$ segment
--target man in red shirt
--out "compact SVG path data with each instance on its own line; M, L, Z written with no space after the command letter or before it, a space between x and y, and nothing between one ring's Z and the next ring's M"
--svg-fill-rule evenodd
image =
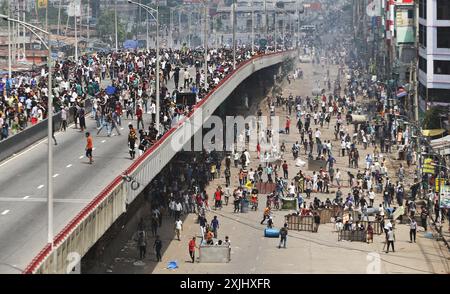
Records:
M284 175L284 178L288 179L288 165L286 161L285 160L282 166L283 171Z
M221 208L221 202L222 192L220 187L219 186L216 190L215 195L214 193L215 199L215 209Z
M290 130L290 126L291 122L289 117L287 117L285 127L285 133L288 134L289 134Z
M137 105L136 113L137 121L137 129L139 129L139 125L141 122L142 128L143 129L144 129L143 116L143 112L140 106L141 105Z
M188 246L189 248L189 253L192 260L192 263L196 262L195 261L195 248L199 248L196 245L196 237L193 237L189 242Z

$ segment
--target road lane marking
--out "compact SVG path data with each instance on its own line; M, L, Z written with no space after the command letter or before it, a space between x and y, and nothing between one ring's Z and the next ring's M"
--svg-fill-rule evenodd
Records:
M11 211L9 210L4 210L1 214L1 215L5 215Z
M85 156L80 156L79 159L81 159Z
M105 143L106 141L107 140L102 140L101 143Z
M34 198L36 197L30 198L25 199L23 198L3 197L1 199L0 197L0 202L28 202L26 203L35 202L47 202L47 198ZM83 204L87 204L92 200L90 199L76 199L70 198L66 199L64 198L60 198L58 199L54 199L55 204L56 203L66 203Z
M41 185L37 187L37 189L41 189L45 186L43 185Z
M23 198L23 199L27 199L31 196L26 196L24 197Z
M72 167L72 164L69 164L65 167L68 168Z
M53 178L55 178L59 176L59 173L58 175L57 173L53 175Z

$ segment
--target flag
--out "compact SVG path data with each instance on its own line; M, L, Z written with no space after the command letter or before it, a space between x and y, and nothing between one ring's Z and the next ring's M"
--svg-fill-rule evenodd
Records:
M37 0L37 7L40 8L46 8L48 4L48 0Z

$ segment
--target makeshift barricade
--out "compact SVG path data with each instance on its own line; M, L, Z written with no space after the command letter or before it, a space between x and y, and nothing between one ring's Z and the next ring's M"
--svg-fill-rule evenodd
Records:
M231 247L227 245L200 245L199 248L199 262L202 263L228 263L231 259Z
M366 242L367 236L367 231L365 230L340 230L338 234L338 241L346 240L347 241L351 241Z
M318 171L322 168L325 168L327 162L324 160L320 160L308 159L308 170L314 171Z
M290 215L286 215L285 218L285 222L287 223L288 227L289 230L304 231L308 231L313 232L314 228L314 220L313 216L301 216L294 214Z
M370 223L373 229L374 234L381 235L383 232L383 227L382 227L380 222L378 221L360 221L360 225L361 223L367 231L368 225Z
M288 198L283 198L285 197L281 198L282 205L282 209L291 210L297 210L298 206L298 202L297 198L290 197Z
M320 217L320 224L332 223L331 218L333 218L335 217L334 210L333 208L325 208L323 209L318 209L314 211L318 213Z
M272 193L275 189L275 183L267 182L259 182L255 184L256 188L259 192L259 194L267 194Z

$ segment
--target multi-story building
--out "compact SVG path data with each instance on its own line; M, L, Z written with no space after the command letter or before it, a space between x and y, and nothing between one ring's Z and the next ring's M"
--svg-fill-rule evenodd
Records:
M450 106L450 0L419 0L419 76L418 74L420 104L422 109L426 109L426 106L439 104Z

